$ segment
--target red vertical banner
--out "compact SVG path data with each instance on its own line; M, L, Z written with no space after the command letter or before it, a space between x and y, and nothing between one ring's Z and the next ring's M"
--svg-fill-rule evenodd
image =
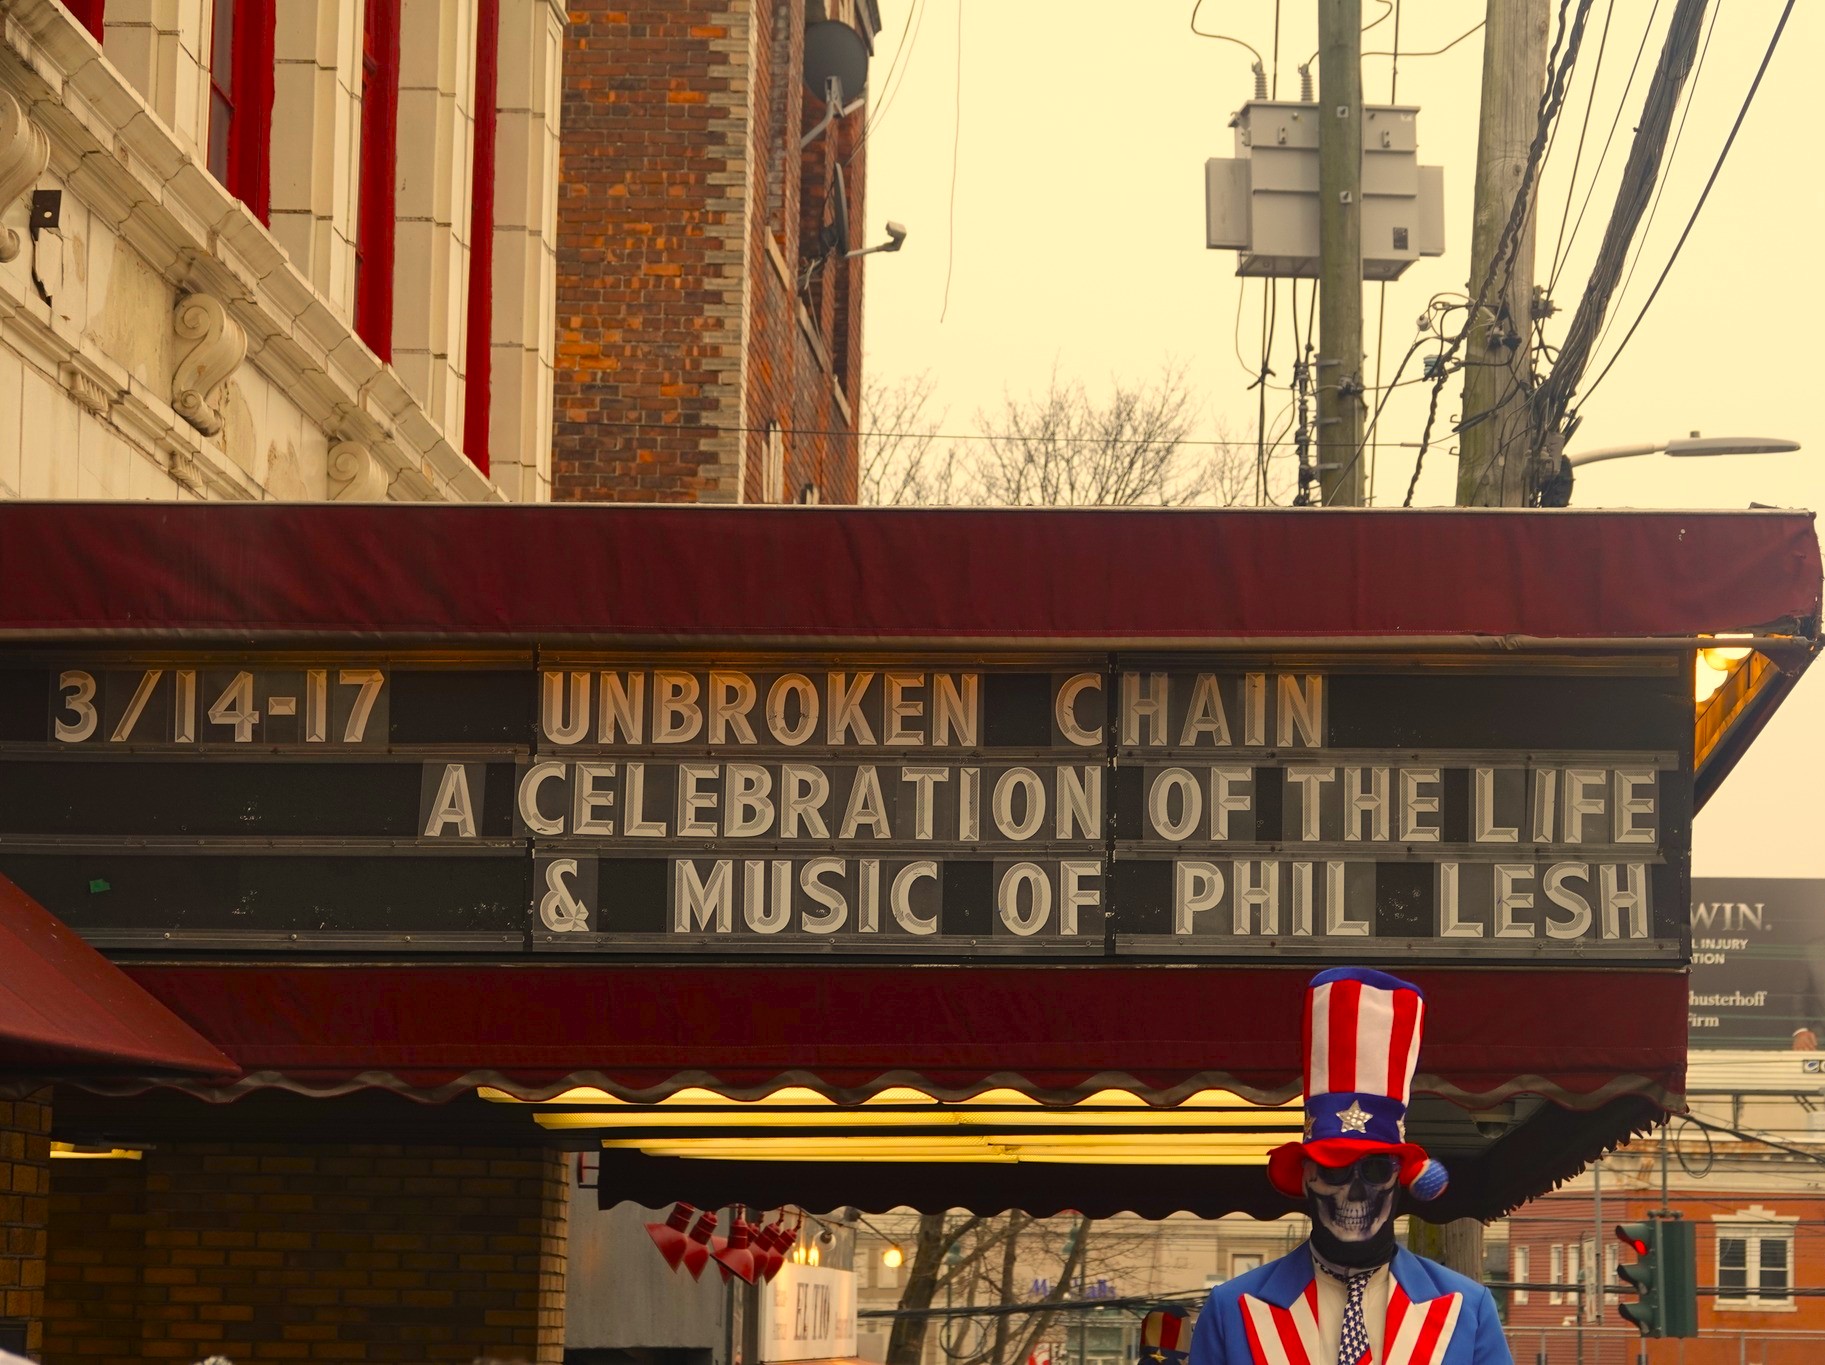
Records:
M400 0L366 0L364 25L359 194L356 249L355 324L357 332L383 362L391 359L398 111Z
M276 16L274 0L234 0L228 65L232 73L233 106L226 130L224 183L260 220L270 226L272 113L274 93L274 35ZM223 25L217 24L217 41L223 36Z
M479 0L477 23L474 110L474 144L472 165L469 276L465 360L464 451L484 475L490 468L491 323L492 319L494 200L498 111L500 0Z
M65 7L72 15L91 35L99 44L104 41L104 22L105 0L65 0Z

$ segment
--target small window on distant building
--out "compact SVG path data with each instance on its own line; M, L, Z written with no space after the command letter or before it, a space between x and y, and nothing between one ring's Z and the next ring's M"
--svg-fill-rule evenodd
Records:
M1258 1268L1265 1262L1262 1253L1232 1253L1230 1259L1230 1274L1232 1278Z
M1511 1246L1510 1257L1510 1279L1519 1282L1526 1282L1529 1277L1529 1249L1525 1246ZM1525 1305L1530 1297L1526 1289L1518 1288L1512 1291L1511 1302L1517 1305Z
M209 94L208 161L210 172L263 222L270 222L270 156L273 95L275 0L212 0Z
M1549 1277L1551 1282L1555 1284L1563 1283L1565 1278L1565 1247L1561 1244L1553 1244L1549 1251L1550 1262ZM1554 1288L1549 1294L1549 1303L1554 1304L1562 1304L1565 1299L1564 1291Z

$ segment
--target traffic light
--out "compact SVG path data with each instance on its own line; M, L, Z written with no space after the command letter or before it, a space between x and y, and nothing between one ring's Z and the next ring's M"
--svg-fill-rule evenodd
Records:
M1636 1262L1619 1266L1620 1279L1638 1294L1637 1302L1620 1304L1620 1315L1640 1330L1643 1335L1659 1337L1664 1335L1663 1304L1661 1294L1659 1226L1652 1221L1617 1224L1614 1235L1637 1256Z
M1660 1227L1660 1291L1665 1336L1685 1338L1698 1336L1696 1293L1696 1241L1694 1224L1678 1219L1662 1220Z
M1619 1313L1645 1335L1657 1337L1693 1337L1697 1336L1695 1228L1677 1217L1659 1217L1643 1222L1617 1224L1615 1237L1636 1254L1636 1262L1619 1266L1620 1278L1638 1294L1637 1302L1621 1304Z

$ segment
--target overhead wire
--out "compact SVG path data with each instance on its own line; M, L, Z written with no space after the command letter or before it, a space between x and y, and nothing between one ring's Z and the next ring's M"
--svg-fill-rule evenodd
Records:
M1566 16L1570 0L1561 0L1559 31L1555 39L1528 155L1510 212L1476 295L1467 312L1465 323L1443 350L1437 369L1413 472L1402 506L1411 506L1435 423L1449 364L1468 337L1489 298L1498 270L1513 268L1512 252L1526 219L1531 215L1533 193L1544 156L1546 143L1563 102L1567 81L1575 65L1593 0L1580 0L1568 30Z
M1548 286L1549 293L1555 288L1561 269L1571 250L1583 222L1627 104L1661 0L1654 0L1639 44L1604 143L1569 234L1556 246Z
M1197 26L1197 18L1204 0L1195 0L1189 23L1190 31L1197 36L1231 43L1248 50L1264 68L1266 64L1262 54L1249 43L1232 35L1201 30Z
M1381 385L1383 371L1387 290L1387 282L1383 279L1378 286L1378 309L1376 339L1375 389L1382 393L1382 403L1378 404L1377 415L1386 401L1386 394ZM1379 448L1378 433L1373 422L1364 434L1374 442L1370 447L1370 457L1364 480L1364 505L1374 506L1374 490ZM1395 0L1389 104L1397 104L1401 18L1400 0Z
M1486 26L1486 20L1479 22L1440 48L1427 51L1410 51L1402 55L1415 59L1438 56L1450 51ZM1370 51L1360 54L1365 57L1396 56L1392 51Z
M960 154L963 41L963 12L965 0L957 0L953 153L950 182L946 272L939 323L944 322L948 312L948 301L954 268L955 250L955 220L956 192Z
M1682 92L1684 98L1677 124L1665 155L1661 161L1654 194L1645 217L1636 233L1635 248L1614 296L1615 310L1610 312L1592 347L1593 354L1600 350L1620 313L1619 304L1626 295L1640 262L1647 252L1648 237L1671 176L1688 117L1693 107L1713 34L1725 0L1713 0L1708 25L1693 67Z
M1605 378L1626 349L1658 295L1678 258L1715 184L1758 91L1794 8L1795 0L1787 0L1779 20L1740 109L1701 193L1673 249L1654 286L1616 350L1597 377L1583 393L1578 404L1579 410Z
M1614 16L1615 0L1608 0L1603 27L1600 37L1589 87L1589 92L1580 129L1572 167L1567 177L1566 197L1554 250L1554 272L1555 278L1559 250L1565 239L1573 194L1581 166L1591 117L1596 105L1599 83L1611 25Z
M687 431L717 434L750 434L777 431L784 435L839 437L853 436L886 439L924 439L949 441L1054 442L1065 444L1106 444L1152 446L1162 444L1159 437L1114 438L1097 435L1075 436L1053 433L1028 435L994 432L932 432L909 430L783 426L776 424L751 425L698 422L666 422L600 419L592 423L598 427L673 432ZM1237 443L1232 440L1209 438L1181 438L1176 444L1188 446L1230 447ZM1417 443L1388 443L1410 448Z
M871 108L865 120L863 130L849 156L844 159L843 165L847 167L861 151L886 114L903 85L922 26L928 0L913 0L907 9L900 42L881 84L881 97L879 103Z

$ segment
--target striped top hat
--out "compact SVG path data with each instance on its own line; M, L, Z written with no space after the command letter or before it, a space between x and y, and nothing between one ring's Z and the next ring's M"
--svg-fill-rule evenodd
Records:
M1270 1152L1267 1174L1273 1186L1290 1197L1302 1198L1304 1191L1303 1161L1308 1158L1328 1167L1342 1167L1371 1154L1388 1154L1399 1160L1399 1181L1419 1200L1435 1199L1446 1188L1446 1171L1417 1145L1405 1141L1405 1122L1424 1022L1424 998L1417 986L1371 969L1344 967L1321 971L1308 985L1303 1018L1305 1138Z

